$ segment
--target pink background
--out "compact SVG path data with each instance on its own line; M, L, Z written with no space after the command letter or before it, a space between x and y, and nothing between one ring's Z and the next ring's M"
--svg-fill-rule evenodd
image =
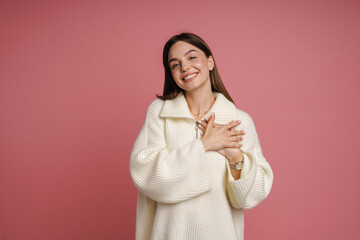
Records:
M211 47L224 83L239 108L251 114L257 128L264 154L274 171L274 186L268 198L254 209L246 211L245 239L291 240L304 239L360 239L359 137L360 69L360 2L347 0L329 1L205 1L84 1L19 1L1 0L0 5L0 239L5 240L66 240L134 239L137 190L131 180L128 167L130 151L143 123L147 107L163 87L162 47L170 37L183 31L191 31L202 37Z

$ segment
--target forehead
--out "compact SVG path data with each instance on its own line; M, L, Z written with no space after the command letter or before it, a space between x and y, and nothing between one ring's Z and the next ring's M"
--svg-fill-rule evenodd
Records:
M195 50L196 52L201 54L202 53L201 49L198 48L193 45L183 41L178 41L170 48L168 56L168 59L175 58L179 58L181 57L190 50Z

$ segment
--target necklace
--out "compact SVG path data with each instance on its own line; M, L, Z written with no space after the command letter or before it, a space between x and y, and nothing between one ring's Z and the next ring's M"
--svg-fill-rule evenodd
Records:
M201 113L199 113L197 114L190 111L193 115L195 118L195 120L197 120L201 118L201 116L207 112L209 111L207 110Z
M197 114L192 112L193 111L190 111L194 117L196 121L199 119L206 113L210 110L210 108L202 112L198 113ZM214 99L212 105L215 101L215 99Z

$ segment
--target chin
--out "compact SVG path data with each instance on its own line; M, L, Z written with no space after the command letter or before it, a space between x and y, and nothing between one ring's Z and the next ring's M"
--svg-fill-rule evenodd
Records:
M186 89L183 89L188 92L192 92L200 88L200 86L195 87Z

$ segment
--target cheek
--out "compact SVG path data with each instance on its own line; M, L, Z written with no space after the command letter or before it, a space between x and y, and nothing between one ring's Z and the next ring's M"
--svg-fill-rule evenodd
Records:
M201 60L198 60L194 62L194 66L196 66L198 68L202 68L206 67L206 63L207 64L205 61Z
M172 76L175 80L179 77L179 73L178 72L174 70L175 71L171 71Z
M178 78L180 78L180 74L178 72L174 71L171 72L171 73L174 80L176 84L182 83L180 82L182 81Z

